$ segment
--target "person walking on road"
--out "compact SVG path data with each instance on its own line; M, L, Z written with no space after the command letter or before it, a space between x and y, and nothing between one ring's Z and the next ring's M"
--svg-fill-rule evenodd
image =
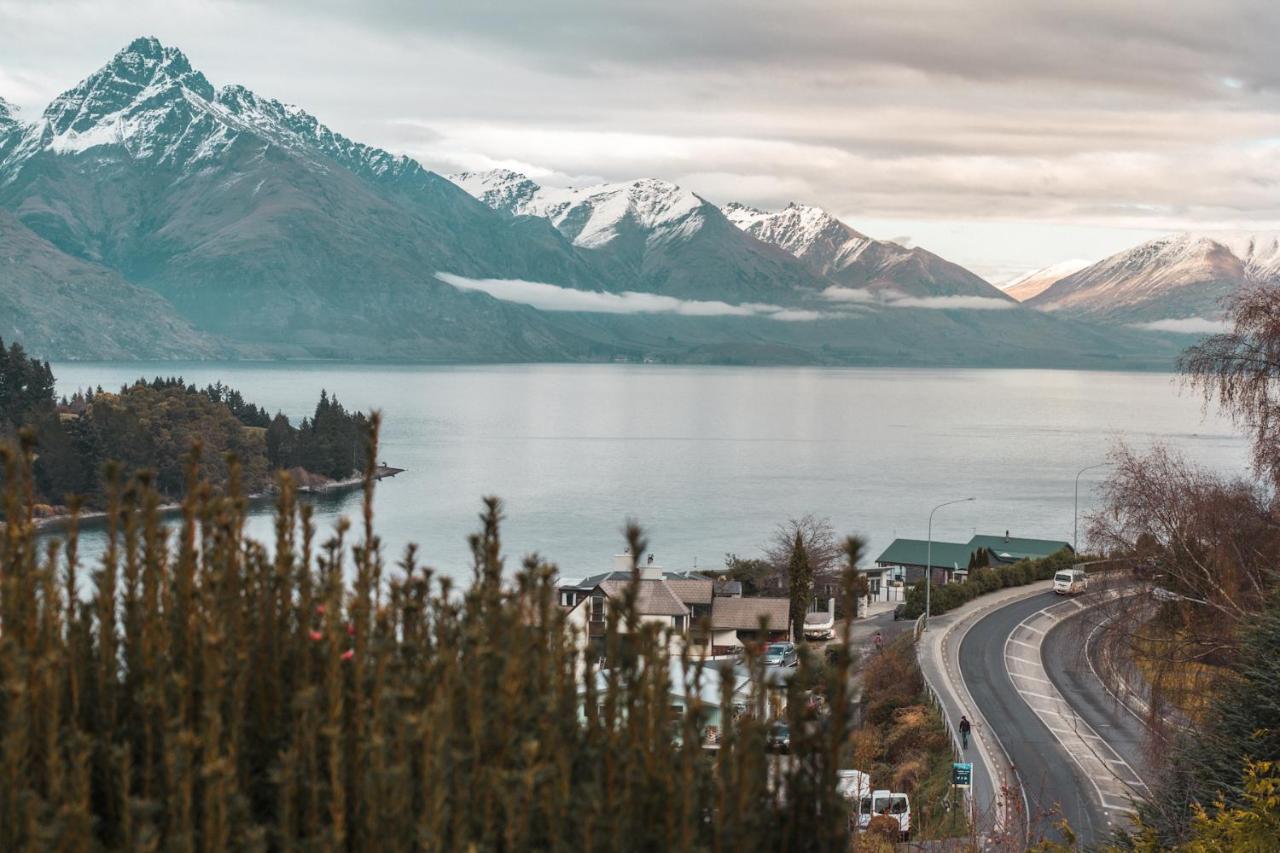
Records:
M966 716L962 715L958 728L961 736L962 744L962 749L968 749L971 725Z
M877 652L881 651L883 647L883 638L881 632L877 631L874 637L874 645Z

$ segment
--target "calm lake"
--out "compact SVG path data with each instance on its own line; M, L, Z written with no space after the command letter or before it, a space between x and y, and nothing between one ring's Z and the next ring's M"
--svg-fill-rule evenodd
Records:
M59 394L98 384L111 390L140 376L181 375L189 382L230 384L248 399L297 421L311 412L323 387L348 407L384 412L381 458L406 472L379 485L375 517L391 563L412 540L427 563L462 580L471 576L466 536L475 529L481 495L499 495L506 503L505 547L510 563L534 550L557 563L568 578L603 570L622 545L620 529L629 516L645 525L658 562L669 569L719 566L726 552L755 555L778 522L810 511L828 517L839 532L865 535L873 557L896 536L924 538L930 508L945 500L973 495L977 502L946 508L935 516L934 537L967 540L975 531L1071 540L1073 519L1073 479L1079 468L1101 461L1118 439L1139 447L1165 441L1207 467L1239 472L1247 465L1247 445L1222 417L1202 417L1200 403L1168 374L1061 371L677 367L642 365L400 366L359 364L143 363L56 363ZM322 500L316 514L323 528L359 511L359 495ZM1107 472L1093 470L1081 479L1081 516L1095 504L1093 487ZM264 512L252 521L252 535L271 539L270 515ZM101 545L100 531L81 547L90 556Z

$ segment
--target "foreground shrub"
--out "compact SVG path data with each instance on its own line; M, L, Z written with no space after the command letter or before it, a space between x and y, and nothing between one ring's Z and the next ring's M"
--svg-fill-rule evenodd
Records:
M180 520L171 532L160 524L158 493L148 475L126 482L116 470L107 477L107 547L100 566L88 572L77 560L74 522L64 549L37 541L30 511L32 442L19 451L0 448L7 525L0 542L0 849L541 850L817 850L847 848L847 812L835 789L835 770L847 763L849 654L827 668L810 661L785 690L794 739L790 761L771 770L764 748L766 693L759 668L738 697L748 713L722 727L721 749L711 757L700 746L700 704L673 715L664 635L636 618L633 590L611 614L605 641L608 669L580 653L556 603L553 567L534 556L505 576L498 500L487 500L473 545L474 581L463 591L422 565L411 547L394 570L386 567L372 521L372 480L366 482L364 516L355 535L345 520L323 541L282 478L272 549L244 537L246 507L233 461L228 492L214 492L192 459ZM817 725L802 692L821 678L827 685L831 715ZM690 679L716 678L686 661ZM643 538L632 530L632 553L643 553ZM731 697L724 694L722 712L732 720Z

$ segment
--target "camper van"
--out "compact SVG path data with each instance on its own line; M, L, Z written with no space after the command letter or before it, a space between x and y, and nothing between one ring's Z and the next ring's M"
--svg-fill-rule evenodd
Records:
M1086 573L1083 569L1074 568L1060 571L1055 574L1053 584L1053 589L1056 594L1063 595L1076 595L1086 591L1088 582Z

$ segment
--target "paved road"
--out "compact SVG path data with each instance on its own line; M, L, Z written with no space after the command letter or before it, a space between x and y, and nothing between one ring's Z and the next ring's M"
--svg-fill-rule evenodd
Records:
M1109 831L1108 817L1101 804L1091 794L1093 786L1047 726L1019 694L1008 671L1005 653L1008 638L1021 623L1041 610L1063 600L1047 592L1005 606L976 622L965 637L959 651L961 674L971 694L1014 764L1026 794L1029 821L1035 834L1062 840L1053 824L1065 817L1083 847L1104 839Z
M1129 766L1143 783L1149 782L1151 777L1149 756L1146 750L1146 730L1137 717L1115 699L1099 679L1094 665L1101 613L1094 609L1086 609L1062 621L1048 631L1044 639L1042 658L1051 681L1076 712Z

